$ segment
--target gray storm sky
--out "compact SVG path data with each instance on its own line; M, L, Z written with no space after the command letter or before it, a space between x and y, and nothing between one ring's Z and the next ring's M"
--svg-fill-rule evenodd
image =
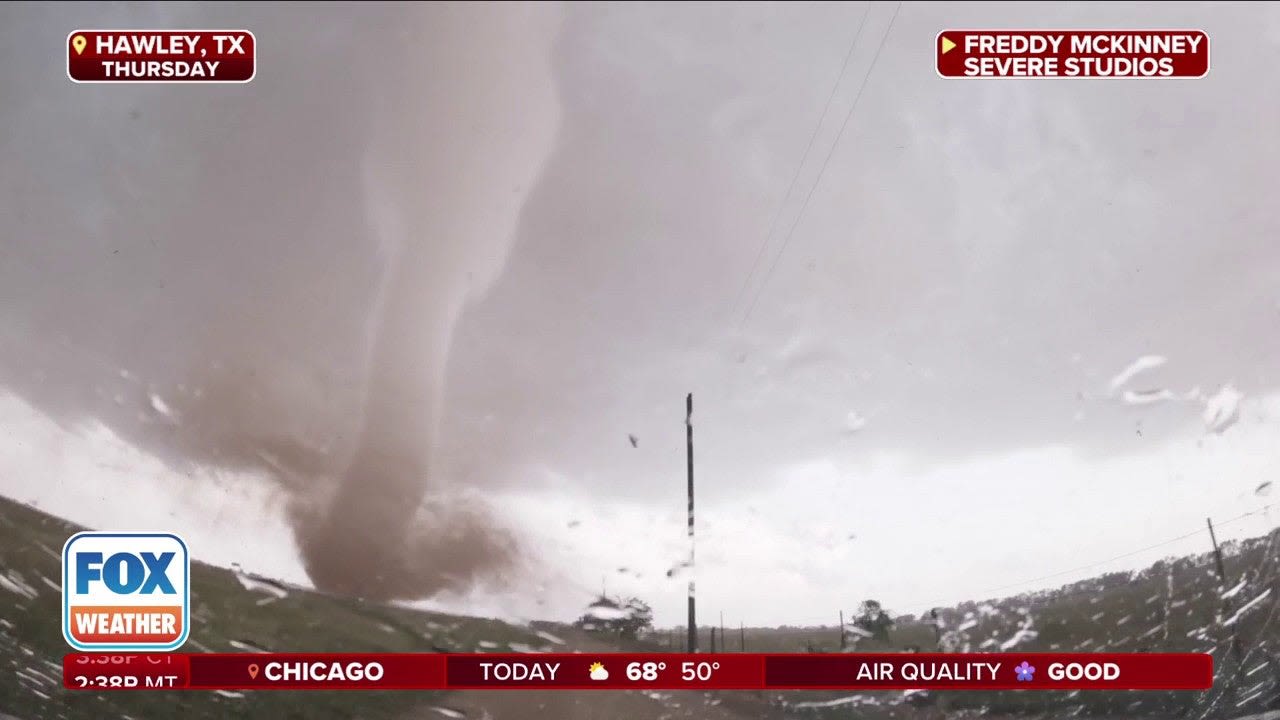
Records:
M532 182L485 190L522 203L509 235L446 267L466 304L452 317L432 486L539 498L521 518L558 527L608 506L644 518L680 511L683 491L683 394L694 392L700 490L711 517L757 499L812 506L812 525L869 539L858 515L882 508L911 517L912 497L951 498L968 512L1031 514L1076 482L1130 514L1144 512L1153 493L1229 503L1259 467L1235 468L1240 486L1193 482L1168 491L1172 446L1200 423L1201 404L1176 401L1134 409L1108 396L1108 380L1142 354L1170 358L1132 387L1212 393L1229 381L1252 399L1277 391L1280 336L1279 83L1269 77L1280 55L1280 4L902 4L879 4L570 4L553 27L530 29L546 41L560 115ZM370 232L370 203L357 192L369 145L411 143L434 183L451 181L447 150L466 136L415 135L413 116L372 140L418 76L381 77L390 42L412 42L424 15L383 5L352 26L353 8L22 6L0 9L0 299L0 383L55 419L98 417L128 441L162 457L207 459L201 433L243 425L342 445L359 414L369 329L387 253ZM933 71L933 37L943 28L1201 27L1212 39L1212 70L1206 79L1167 81L943 81ZM245 88L75 87L62 75L61 44L72 27L193 26L205 22L254 29L261 47L259 78ZM245 395L220 407L193 406L187 430L160 429L146 415L150 391L172 399L200 383ZM1081 474L1152 456L1131 487L1104 487L1047 456L1008 468L1003 460L1047 448L1066 449ZM1048 485L1018 503L984 496L985 461ZM959 594L1062 568L1004 559ZM942 546L965 526L930 517L921 547ZM520 70L497 62L475 82L519 82ZM1238 450L1270 470L1280 458L1261 441ZM900 599L928 592L887 578L871 586ZM315 20L303 43L288 29L300 14ZM866 21L840 84L833 87L864 14ZM751 544L751 521L723 518ZM211 357L237 370L204 376ZM748 567L751 558L726 553L725 567ZM1170 519L1204 514L1187 500ZM803 526L787 537L813 545Z
M1280 85L1247 73L1277 54L1277 6L906 5L817 188L784 253L780 247L864 78L894 5L876 5L762 264L777 267L762 290L759 270L742 301L734 305L823 107L865 5L700 7L621 6L582 12L568 26L559 59L565 119L559 144L528 207L517 245L497 286L467 313L454 340L449 407L459 420L491 423L446 434L451 448L501 438L523 458L588 470L616 491L646 497L662 492L650 478L678 469L683 392L695 390L707 492L734 492L763 481L780 455L859 454L892 448L926 464L1033 444L1066 443L1096 454L1133 451L1179 421L1180 411L1147 413L1150 433L1134 434L1132 409L1097 402L1111 376L1139 355L1156 352L1177 358L1156 380L1180 391L1234 380L1256 393L1275 386L1279 214L1273 205L1280 138L1267 129L1280 106ZM1213 39L1213 73L1197 82L943 82L930 72L931 36L944 27L1151 26L1206 27ZM849 411L869 419L855 441L841 435ZM637 452L618 440L629 432L644 440Z

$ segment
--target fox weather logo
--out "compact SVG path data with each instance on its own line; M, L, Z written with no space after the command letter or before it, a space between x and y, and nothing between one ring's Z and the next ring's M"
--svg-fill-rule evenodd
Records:
M179 648L189 635L190 577L190 559L185 541L172 533L146 533L80 532L68 539L63 548L63 635L71 647L84 651L167 651Z

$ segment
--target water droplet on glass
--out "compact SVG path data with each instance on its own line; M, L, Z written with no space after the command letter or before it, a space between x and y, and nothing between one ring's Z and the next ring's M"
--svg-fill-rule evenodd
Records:
M1227 384L1217 393L1206 400L1206 405L1203 416L1206 427L1209 432L1220 434L1236 423L1239 418L1239 405L1244 396L1241 392L1234 388L1231 384Z
M1146 355L1138 358L1112 378L1108 387L1113 394L1135 377L1140 374L1167 364L1167 357L1156 355Z

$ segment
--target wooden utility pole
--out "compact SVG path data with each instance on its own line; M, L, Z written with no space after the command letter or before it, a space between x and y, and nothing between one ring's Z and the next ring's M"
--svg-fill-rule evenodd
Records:
M686 400L687 477L688 505L687 529L689 542L689 569L690 577L688 587L688 652L696 654L698 645L695 603L695 587L694 562L695 558L694 531L694 485L693 432L691 420L692 410L692 393L688 393Z
M1217 570L1223 590L1227 590L1230 586L1220 548L1217 542L1211 518L1206 518L1207 525L1213 548ZM1242 652L1235 626L1230 629L1231 637L1231 651L1237 662L1242 662ZM1232 602L1228 598L1222 601L1224 614L1231 612Z
M727 651L727 639L725 635L723 611L720 611L720 630L719 634L720 646L722 652Z
M842 652L846 650L847 646L847 639L845 630L845 626L843 614L843 610L839 610L839 647Z
M714 625L710 629L710 652L714 654L717 652L717 629Z
M744 625L740 620L740 652L745 652L745 629Z
M1228 587L1228 583L1223 560L1216 538L1211 518L1206 518L1206 521L1212 544L1216 562L1217 571L1224 588Z

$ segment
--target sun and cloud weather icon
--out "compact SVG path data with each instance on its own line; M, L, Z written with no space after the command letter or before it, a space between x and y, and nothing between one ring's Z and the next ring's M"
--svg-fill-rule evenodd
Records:
M1036 669L1025 660L1019 665L1014 667L1016 674L1016 678L1018 682L1029 682L1033 680L1034 674Z
M592 681L599 681L608 680L609 674L601 662L595 662L589 666L589 676Z

